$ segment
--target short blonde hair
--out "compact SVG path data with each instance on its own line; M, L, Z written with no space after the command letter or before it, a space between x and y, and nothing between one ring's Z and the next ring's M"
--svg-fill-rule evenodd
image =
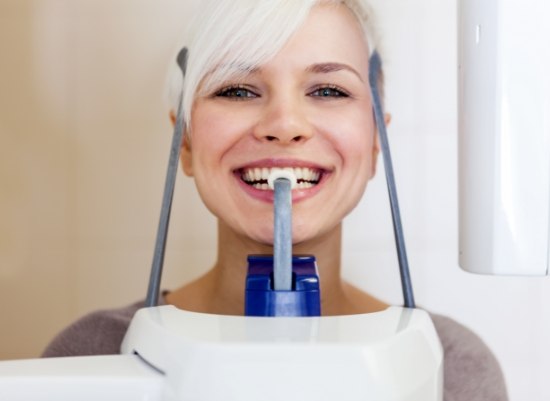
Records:
M196 97L211 92L218 85L260 66L276 55L303 23L313 8L318 5L346 5L354 15L362 28L370 53L378 46L370 8L365 0L201 0L201 12L194 19L194 23L188 31L185 40L179 47L187 47L189 52L185 83L175 61L169 74L168 95L171 107L174 111L178 109L180 96L183 90L183 102L182 107L188 129L190 123L192 106Z

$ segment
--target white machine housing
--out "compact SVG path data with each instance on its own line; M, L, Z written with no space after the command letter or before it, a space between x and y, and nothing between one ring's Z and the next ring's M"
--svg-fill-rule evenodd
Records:
M464 270L476 273L502 275L547 275L549 263L550 201L550 23L550 2L538 0L459 0L459 164L460 228L459 263Z
M226 316L188 312L169 306L141 309L134 317L122 346L123 355L0 362L0 399L19 401L127 400L160 401L271 401L290 400L313 401L443 401L443 351L431 319L425 311L396 307L369 314L331 317L277 318Z

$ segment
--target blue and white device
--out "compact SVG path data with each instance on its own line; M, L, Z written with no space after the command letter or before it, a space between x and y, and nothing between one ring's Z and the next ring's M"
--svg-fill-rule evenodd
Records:
M282 251L274 251L274 257L249 258L246 316L225 316L188 312L169 306L156 306L171 202L183 126L181 109L178 113L147 303L149 307L140 310L133 319L122 345L121 355L0 362L0 399L23 401L65 400L230 401L282 400L323 401L443 401L443 351L428 313L415 308L391 167L377 87L371 84L389 189L406 307L391 307L382 312L348 316L320 317L319 283L313 259L293 259L288 234L288 222L280 243ZM519 2L512 0L460 0L460 139L460 256L462 268L479 273L541 275L548 274L550 174L550 49L548 45L550 3L534 0ZM371 83L379 70L379 60L375 53L371 62ZM186 51L177 60L185 72Z
M245 301L245 316L256 316L273 317L277 316L296 317L321 316L320 286L315 257L311 255L307 256L292 256L292 189L297 185L297 179L292 171L281 169L273 169L268 179L268 184L274 192L274 256L260 255L249 255L248 260L248 272L246 280Z
M245 316L226 316L189 312L170 306L157 306L164 251L182 133L183 116L180 108L175 128L146 307L135 314L122 345L122 355L5 362L0 364L0 399L41 401L45 400L188 401L278 401L288 399L310 401L443 401L443 351L431 319L425 311L415 309L384 122L380 99L376 85L381 67L376 51L371 59L370 76L376 116L384 155L406 307L391 307L382 312L345 316L321 317L320 287L314 256L292 257L291 192L294 178L281 172L270 178L275 197L274 256L250 256L246 290ZM188 53L184 50L177 59L184 73Z

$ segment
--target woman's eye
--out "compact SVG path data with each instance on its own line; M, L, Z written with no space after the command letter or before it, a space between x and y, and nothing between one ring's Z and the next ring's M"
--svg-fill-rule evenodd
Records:
M330 86L331 87L322 87L317 89L310 93L310 96L326 98L343 97L349 97L349 96L346 92L339 88Z
M244 100L258 97L258 95L250 90L246 88L242 87L229 87L221 90L217 92L215 96L220 97L224 97L236 100Z

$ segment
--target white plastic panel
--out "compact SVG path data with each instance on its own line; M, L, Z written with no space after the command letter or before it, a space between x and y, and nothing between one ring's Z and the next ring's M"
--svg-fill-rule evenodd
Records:
M19 401L115 401L273 401L298 399L305 401L443 401L443 350L429 315L423 310L392 307L382 312L360 315L313 318L261 318L192 313L169 306L139 310L134 317L122 346L125 355L54 358L0 362L0 400ZM132 355L136 350L142 358Z
M423 310L392 307L382 312L360 315L304 318L274 318L212 315L182 311L170 305L139 310L134 317L122 345L123 353L137 352L152 365L166 372L166 386L163 401L257 401L301 400L309 401L443 401L443 355L442 348L429 315Z
M550 23L550 2L537 0L459 0L460 71L459 76L459 159L460 229L459 260L462 269L476 273L502 275L548 275L550 166Z
M135 355L111 355L109 356L95 356L35 359L0 362L0 400L14 401L160 401L164 384L164 377L146 364Z

